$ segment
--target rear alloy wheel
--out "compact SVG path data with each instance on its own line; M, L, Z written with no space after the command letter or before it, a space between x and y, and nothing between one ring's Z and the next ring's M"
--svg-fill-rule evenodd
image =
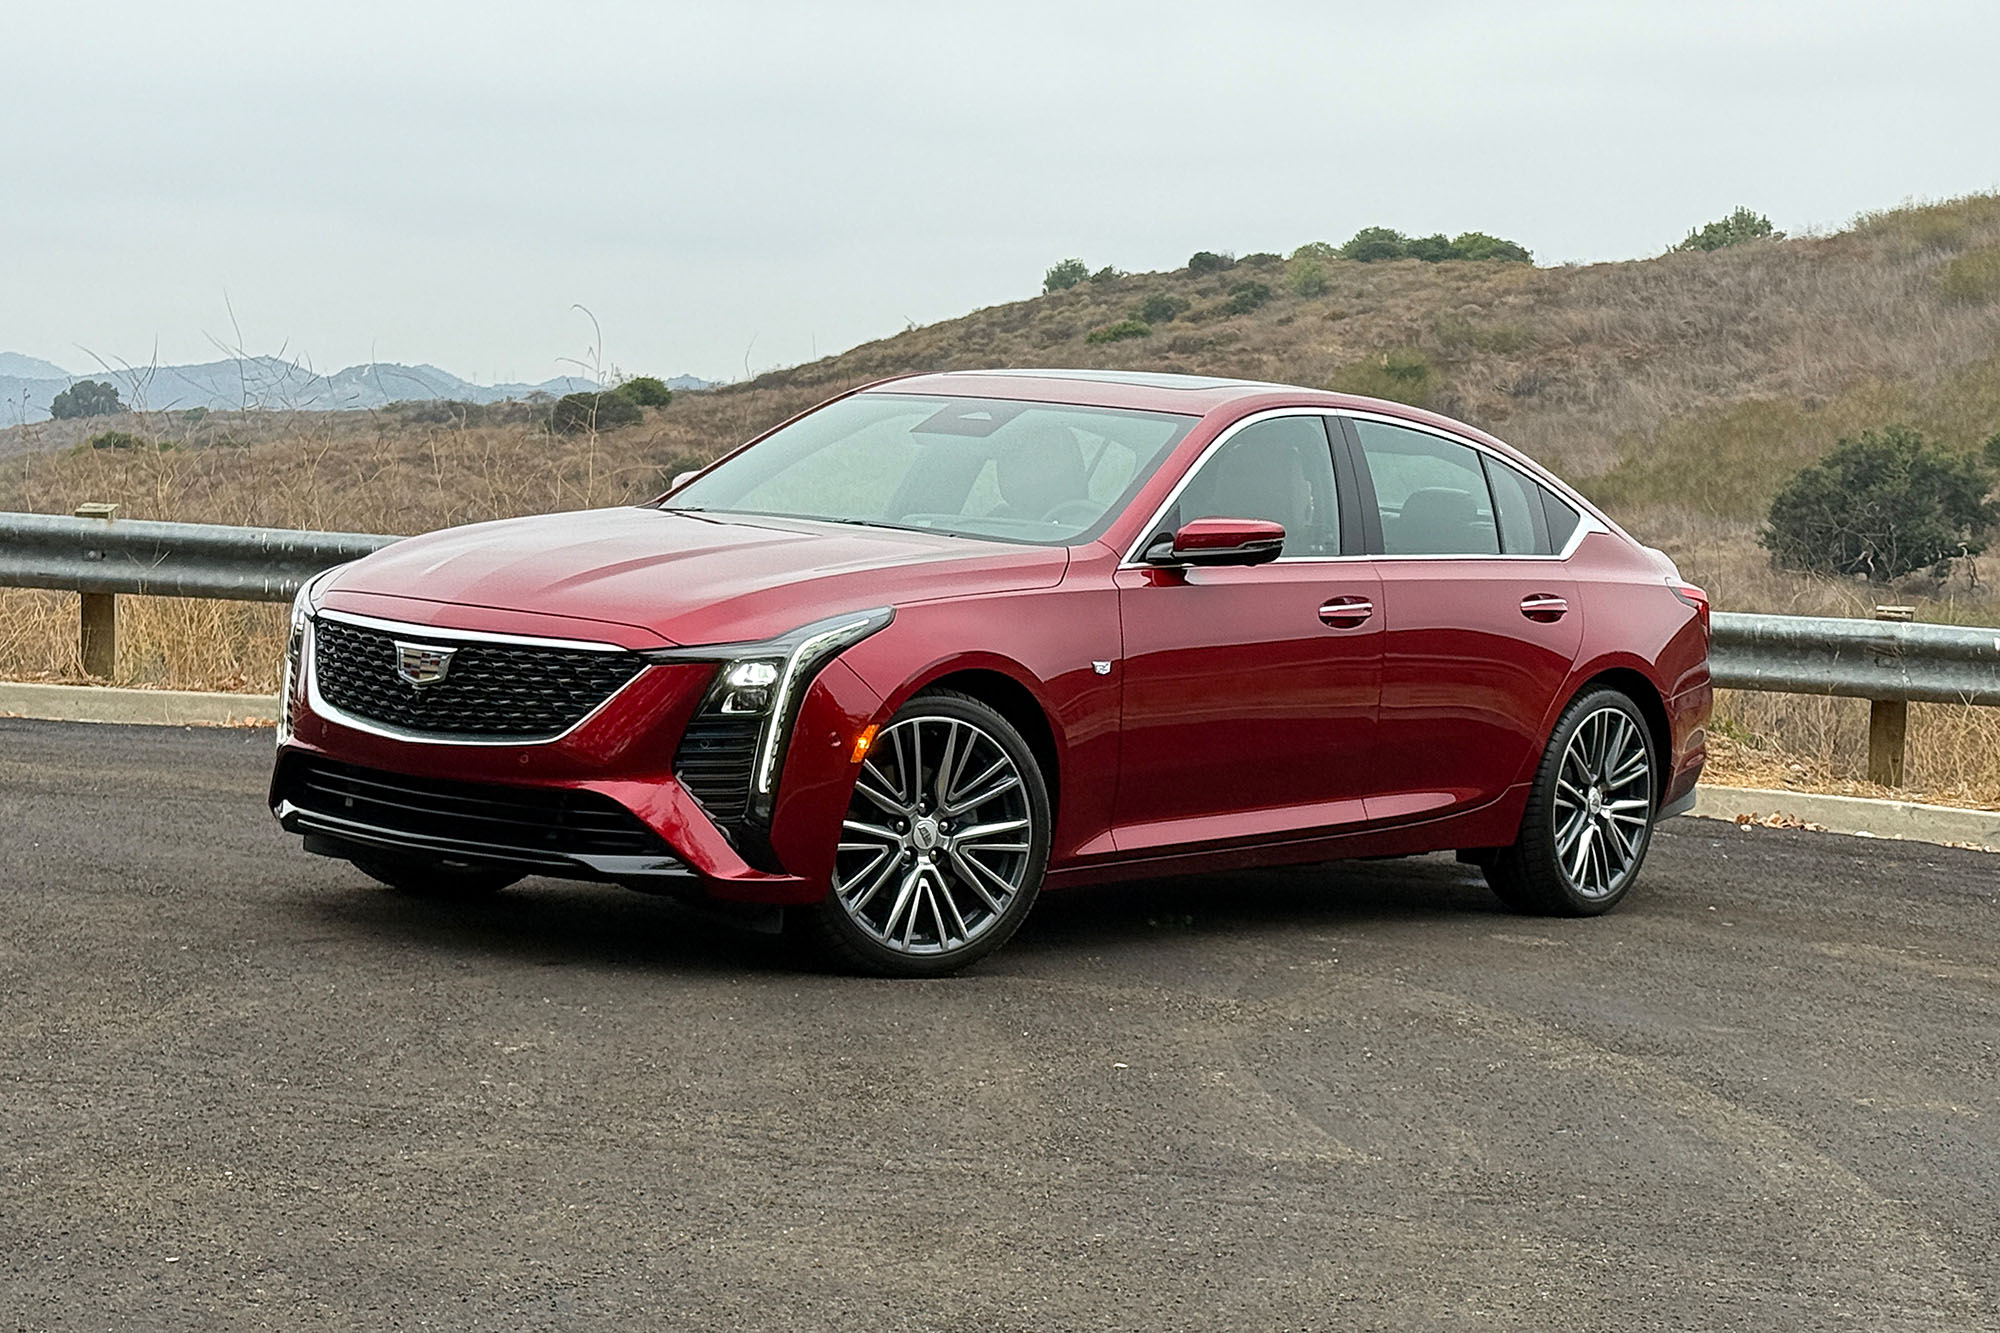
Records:
M954 971L991 952L1011 936L1034 903L1046 867L1051 819L1045 782L1031 750L1015 728L994 709L970 696L939 691L913 699L879 732L858 774L837 852L831 893L806 920L826 953L839 964L892 976L936 976Z
M1517 842L1494 857L1486 871L1489 884L1504 901L1519 910L1550 915L1587 916L1608 911L1622 899L1634 881L1648 849L1657 800L1654 743L1645 719L1626 694L1601 688L1575 700L1560 719L1535 779Z
M442 900L463 900L487 897L508 887L524 877L520 873L500 868L471 865L451 865L439 860L371 858L354 860L357 869L384 885L406 895Z

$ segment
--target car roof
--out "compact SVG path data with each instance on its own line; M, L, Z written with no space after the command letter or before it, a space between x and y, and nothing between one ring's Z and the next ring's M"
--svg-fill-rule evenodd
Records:
M1235 378L1156 372L1080 369L990 369L924 373L895 378L866 386L861 392L912 393L1024 400L1083 406L1098 406L1205 416L1220 409L1235 407L1246 411L1278 406L1298 405L1382 413L1429 423L1494 444L1505 444L1466 424L1401 403L1286 384Z

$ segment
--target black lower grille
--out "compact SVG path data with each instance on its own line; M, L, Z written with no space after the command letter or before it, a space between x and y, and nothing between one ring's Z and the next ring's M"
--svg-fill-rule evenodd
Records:
M682 785L699 800L712 818L725 826L743 821L747 811L761 721L758 716L705 714L694 719L686 729L675 758L675 772Z
M643 668L643 661L632 653L452 639L448 631L388 631L321 617L313 628L313 671L317 692L332 706L354 716L411 732L484 739L545 740L561 734L592 712ZM429 684L412 684L398 673L398 642L449 651L443 677Z
M414 848L547 862L596 857L671 856L666 844L631 812L599 793L565 788L516 787L422 778L370 769L314 757L288 758L275 794L309 816L326 816L333 832L350 831L360 835L406 835Z

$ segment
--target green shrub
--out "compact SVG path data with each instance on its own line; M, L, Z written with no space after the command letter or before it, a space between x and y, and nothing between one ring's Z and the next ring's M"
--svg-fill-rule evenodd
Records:
M130 432L119 430L109 430L90 437L87 443L90 449L102 450L106 449L125 450L148 448L152 447L149 442Z
M1191 256L1186 267L1190 274L1197 275L1226 271L1234 266L1236 262L1234 256L1228 252L1197 251Z
M1293 251L1290 257L1293 261L1304 260L1330 260L1338 257L1338 250L1329 243L1322 241L1315 241L1302 244Z
M1403 258L1407 251L1407 238L1397 230L1381 227L1362 228L1339 249L1340 257L1359 262L1378 262Z
M1091 331L1086 337L1086 343L1099 344L1148 337L1152 331L1148 323L1135 319L1126 319Z
M1441 233L1429 236L1411 238L1405 243L1404 252L1405 257L1433 263L1461 257L1454 248L1451 240Z
M1090 274L1089 281L1094 284L1104 284L1126 276L1122 271L1109 264Z
M1071 258L1058 262L1046 271L1044 281L1044 293L1050 293L1075 287L1090 276L1090 270L1080 258Z
M108 382L85 379L76 382L55 396L49 408L53 419L79 419L120 413L126 410L120 399L117 388Z
M1428 358L1418 348L1391 349L1377 357L1348 365L1336 373L1328 385L1334 391L1397 401L1416 406L1427 406L1433 398L1436 387L1436 374Z
M1452 239L1450 258L1473 261L1496 260L1507 262L1532 263L1532 252L1517 243L1479 232L1466 232Z
M1968 303L1986 302L2000 296L2000 246L1987 246L1961 255L1944 265L1939 274L1939 289L1948 299Z
M1279 266L1284 262L1282 257L1274 253L1268 252L1256 252L1244 256L1237 261L1240 265L1256 268L1267 268Z
M1141 321L1151 324L1161 324L1171 322L1189 309L1189 300L1162 292L1155 292L1146 297L1139 307L1137 314Z
M1985 499L1995 482L1994 473L1973 456L1949 452L1914 430L1899 426L1840 440L1830 455L1797 473L1774 498L1760 540L1778 567L1888 581L1923 569L1937 570L1950 558L1983 552L2000 516L2000 507Z
M636 405L643 407L665 407L671 402L673 394L663 381L653 376L636 376L626 380L617 387L616 392Z
M1260 281L1244 281L1231 286L1228 310L1233 314L1246 314L1268 303L1273 292L1269 285Z
M572 393L558 399L551 413L549 427L557 434L568 435L607 430L639 422L643 415L639 405L614 390L595 393Z
M1295 294L1304 298L1312 298L1322 296L1330 290L1330 279L1323 264L1310 258L1295 261L1290 278L1290 285Z
M1786 233L1775 230L1768 218L1745 207L1738 207L1728 216L1690 231L1684 240L1672 248L1675 252L1712 251L1760 239L1782 240Z

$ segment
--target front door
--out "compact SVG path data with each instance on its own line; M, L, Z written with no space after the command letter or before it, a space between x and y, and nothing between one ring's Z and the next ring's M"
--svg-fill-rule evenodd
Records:
M1199 517L1266 519L1283 524L1287 537L1279 560L1261 566L1187 569L1127 568L1117 574L1124 648L1122 743L1114 841L1121 852L1131 852L1342 826L1363 820L1373 754L1381 665L1379 583L1369 560L1343 556L1343 524L1325 419L1314 413L1260 417L1219 440L1154 529L1157 534Z

